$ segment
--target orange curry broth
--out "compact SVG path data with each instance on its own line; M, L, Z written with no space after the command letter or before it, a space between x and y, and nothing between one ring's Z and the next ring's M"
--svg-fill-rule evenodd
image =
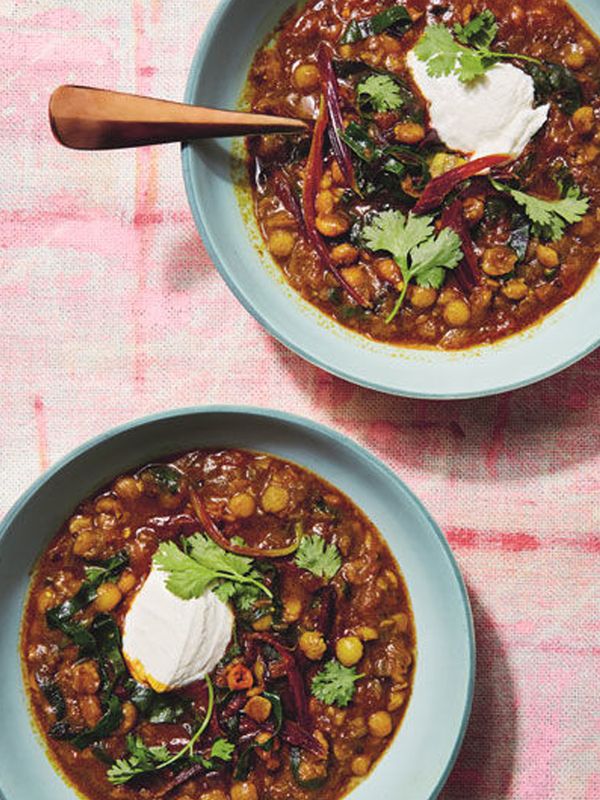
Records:
M315 119L321 92L315 53L320 42L329 42L335 63L342 64L338 77L344 123L359 120L355 92L357 78L343 73L343 64L362 61L364 67L396 75L413 91L421 112L423 133L430 138L426 100L418 93L405 62L405 55L415 44L427 23L465 23L476 13L489 8L497 18L499 33L492 47L530 55L570 67L580 85L585 112L569 117L552 100L548 121L512 165L501 173L504 178L522 176L520 189L550 199L557 199L557 186L550 176L553 169L566 166L590 203L587 215L548 250L531 236L524 258L507 271L502 265L511 228L510 213L494 216L487 179L474 179L464 195L463 206L480 265L490 263L475 286L463 291L450 271L441 291L411 285L403 307L392 323L385 323L401 288L399 267L389 258L374 254L350 241L353 223L372 210L390 206L406 213L412 206L384 195L365 199L348 193L346 183L328 148L321 188L315 205L324 242L347 281L367 302L370 308L362 311L325 266L286 202L285 193L300 194L310 137L271 135L248 139L250 181L253 188L255 214L266 245L291 285L307 300L342 324L370 338L394 344L458 349L501 339L533 324L577 291L600 257L600 88L600 46L597 38L562 0L490 0L486 2L413 0L407 6L414 23L401 38L384 33L353 44L339 45L339 39L350 19L363 19L396 4L387 0L309 0L303 10L285 16L276 32L276 39L258 51L249 74L248 93L252 110ZM422 142L412 142L414 132L404 130L397 141L394 126L405 121L402 110L372 115L379 134L389 144L404 144L419 153ZM410 180L402 186L415 201L420 192ZM510 212L520 210L512 203Z
M409 700L414 673L415 633L408 595L396 562L381 535L350 499L309 471L271 456L236 450L188 452L167 462L186 475L174 493L156 480L149 467L116 479L102 493L83 502L51 541L35 570L23 623L22 658L33 714L53 760L79 792L94 800L166 797L175 800L255 800L259 798L306 800L316 792L298 785L291 771L291 744L278 734L271 751L256 750L246 780L233 780L233 770L254 734L274 729L273 711L265 721L256 722L248 705L249 698L268 690L281 696L284 724L297 719L284 664L274 652L252 643L259 632L289 648L307 697L310 735L320 741L320 756L301 749L301 779L323 781L317 796L326 800L340 797L368 772L384 752L400 724ZM212 675L218 705L209 726L199 740L197 752L207 755L215 739L224 735L236 746L232 761L218 770L165 770L121 786L110 785L105 774L113 759L127 757L126 735L140 735L146 745L165 745L174 753L186 743L207 709L207 690L203 680L168 695L186 702L184 713L174 722L150 723L131 700L125 675L112 690L121 705L122 719L117 728L93 746L78 750L68 741L55 739L47 733L59 721L41 686L55 683L63 695L67 713L62 721L77 733L95 726L104 712L101 672L97 657L81 657L79 650L61 631L48 627L45 612L77 594L85 577L83 569L124 551L129 565L73 619L87 626L101 612L113 618L121 631L125 614L149 570L152 556L161 542L188 536L201 529L190 501L190 486L194 486L210 516L227 539L240 535L250 547L279 548L292 541L297 523L305 534L317 534L338 548L343 564L330 583L294 565L292 557L259 560L268 566L262 577L276 597L273 605L259 601L248 612L235 611L239 653L231 649ZM363 653L356 666L364 674L348 707L327 705L311 695L311 679L335 653L339 639L355 636ZM231 664L241 664L252 673L252 687L226 694Z

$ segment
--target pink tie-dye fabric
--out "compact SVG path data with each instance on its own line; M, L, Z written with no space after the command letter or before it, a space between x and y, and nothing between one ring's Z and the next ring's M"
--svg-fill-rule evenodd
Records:
M478 639L478 679L472 719L458 763L442 795L445 800L594 800L600 799L600 624L599 620L600 354L541 384L500 398L443 404L396 399L354 387L311 367L270 338L233 298L213 268L197 236L185 198L177 146L98 154L68 152L54 143L47 124L47 100L52 88L63 82L97 85L179 99L198 38L217 0L27 0L0 0L1 103L0 118L2 190L0 194L0 379L2 398L0 512L4 512L39 472L81 442L111 426L160 409L206 403L247 403L290 410L319 420L352 436L389 464L423 500L442 527L456 555L471 593Z

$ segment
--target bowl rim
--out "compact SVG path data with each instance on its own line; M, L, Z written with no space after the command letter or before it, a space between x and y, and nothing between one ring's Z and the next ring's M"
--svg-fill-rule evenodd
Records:
M314 433L347 449L358 459L364 460L380 474L393 484L422 515L430 527L439 544L458 587L465 626L468 653L467 674L467 689L459 727L449 759L432 792L426 800L435 800L447 780L459 754L470 718L474 694L476 663L476 644L472 611L465 583L451 549L442 531L421 501L391 468L364 447L335 429L305 417L278 410L244 405L217 405L184 407L150 414L111 428L88 440L65 455L39 476L20 496L0 522L0 549L4 537L10 529L15 519L32 498L47 481L72 462L99 445L132 429L185 416L214 414L251 416L277 420ZM0 785L0 798L6 797Z
M404 388L393 388L381 382L370 381L306 351L303 346L288 335L283 327L272 324L237 285L233 277L220 259L217 249L202 213L198 187L192 176L192 142L183 142L181 148L182 168L187 199L199 234L214 265L230 290L242 305L270 335L290 350L311 364L352 384L391 395L417 399L448 400L471 399L496 395L522 388L546 379L566 369L584 358L600 346L600 328L593 341L564 360L541 370L535 370L528 376L516 381L506 380L493 387L471 390L436 392L434 388L430 391L416 391ZM208 45L216 34L221 21L226 15L233 0L220 0L211 16L197 45L187 78L184 96L184 103L193 104L199 76L206 62ZM574 295L566 300L529 328L501 340L503 342L530 331L540 324L580 292L584 291L592 274L592 270ZM466 352L485 352L485 348L494 347L493 343L467 348ZM566 0L568 7L592 30L591 24ZM592 269L600 269L600 262Z

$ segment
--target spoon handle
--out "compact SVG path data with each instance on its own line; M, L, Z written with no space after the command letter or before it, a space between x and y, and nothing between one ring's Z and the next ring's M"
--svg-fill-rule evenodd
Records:
M268 133L296 133L308 130L307 124L298 119L213 109L145 97L137 95L86 87L64 85L54 90L49 103L49 114L52 130L57 140L66 147L85 150L122 148L203 138Z

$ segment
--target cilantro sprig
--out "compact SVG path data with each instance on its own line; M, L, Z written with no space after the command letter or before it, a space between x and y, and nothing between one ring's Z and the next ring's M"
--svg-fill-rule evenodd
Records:
M583 196L579 187L575 183L565 188L564 196L560 199L552 201L540 198L529 194L492 179L491 183L497 191L508 193L517 204L521 205L532 224L534 234L546 240L556 241L562 238L567 224L579 222L586 213L589 207L589 198Z
M341 567L342 563L341 556L336 546L332 544L327 544L323 537L317 534L313 534L302 538L294 559L297 566L325 579L332 579Z
M498 31L498 26L494 15L491 11L487 10L472 19L466 26L455 24L454 29L455 38L450 30L441 23L428 25L414 49L417 58L427 63L427 73L432 77L440 77L455 74L463 83L468 83L480 77L500 59L517 59L538 64L542 64L538 59L522 54L509 53L490 49Z
M371 74L359 83L356 90L359 105L363 106L368 105L376 112L384 112L394 110L401 108L404 103L401 90L398 84L391 76L382 74Z
M339 707L346 707L351 701L356 690L356 682L362 678L365 674L358 674L355 667L346 667L333 658L316 674L311 683L311 692L316 698L329 705L335 705Z
M253 568L253 562L251 558L230 553L222 549L206 535L198 533L184 540L182 550L172 541L161 543L153 559L156 566L168 574L166 586L172 593L185 600L200 597L207 589L212 588L223 601L234 598L239 592L248 599L248 590L251 586L255 590L254 597L263 592L269 598L273 597L272 593L259 578L259 574Z
M446 275L446 270L454 269L462 259L462 252L460 239L456 233L449 228L445 228L436 236L434 232L432 216L417 216L410 213L406 216L400 211L388 210L375 214L367 225L363 227L362 238L365 245L374 252L383 251L388 252L394 259L400 268L403 279L403 286L396 303L386 322L391 322L399 311L404 301L410 281L414 280L419 286L439 288L443 285Z
M208 726L214 709L214 689L211 679L207 676L208 701L206 713L202 721L187 743L176 753L171 753L166 746L147 746L139 735L128 735L126 741L129 754L127 758L117 759L110 767L107 772L107 779L114 785L122 785L141 775L160 770L183 762L200 763L208 770L216 766L215 759L226 762L231 760L235 746L221 737L212 744L209 759L195 752L195 745Z

